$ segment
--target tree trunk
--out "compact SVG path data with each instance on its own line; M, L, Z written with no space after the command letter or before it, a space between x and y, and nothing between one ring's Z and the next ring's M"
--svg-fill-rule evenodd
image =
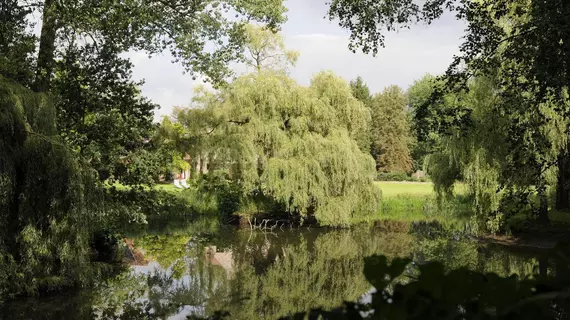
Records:
M56 0L45 0L44 3L42 26L40 37L40 44L37 61L36 78L33 87L34 91L39 92L45 92L49 91L51 77L54 70L55 45L57 30L57 5Z
M565 151L561 151L558 157L558 174L556 194L556 199L555 208L558 210L566 210L570 209L570 162L567 155L566 156Z

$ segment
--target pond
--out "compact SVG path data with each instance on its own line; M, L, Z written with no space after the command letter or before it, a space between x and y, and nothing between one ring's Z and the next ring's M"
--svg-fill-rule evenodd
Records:
M318 307L332 309L347 300L354 301L364 296L371 288L362 271L364 257L379 253L388 257L409 257L418 263L438 259L449 269L465 266L477 271L494 272L504 276L512 274L531 276L538 272L537 252L517 250L501 246L476 242L458 232L427 224L390 223L380 226L337 230L302 227L265 232L226 227L215 232L203 233L194 231L163 233L150 232L132 238L137 259L124 272L99 284L93 289L61 294L47 298L22 299L5 304L0 311L1 319L186 319L188 315L209 316L220 310L228 311L233 319L274 319L296 312Z

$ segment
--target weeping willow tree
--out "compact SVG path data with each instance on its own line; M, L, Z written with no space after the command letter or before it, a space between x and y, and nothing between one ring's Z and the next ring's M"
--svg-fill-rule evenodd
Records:
M48 95L35 93L0 76L0 222L0 297L4 294L31 294L64 286L79 285L87 282L90 278L89 252L90 231L95 220L96 201L87 197L97 197L97 192L87 190L88 186L97 186L94 172L83 167L59 140L55 124L56 114Z
M239 186L244 198L241 212L243 216L252 217L261 211L275 210L275 205L284 212L300 218L314 217L322 225L347 225L354 215L368 215L376 210L379 199L378 191L373 184L375 170L374 160L360 149L357 140L366 133L366 126L370 116L368 111L352 94L348 84L331 73L323 72L313 78L309 87L302 87L280 71L261 70L255 73L240 77L218 94L204 93L196 100L203 104L201 108L213 110L218 120L207 132L210 140L210 150L215 153L219 168L225 169L234 185ZM268 202L274 204L263 209L259 204Z
M431 135L437 151L426 157L426 165L428 173L434 182L434 186L440 199L452 195L454 183L461 180L467 184L469 196L472 200L477 222L482 229L493 232L504 231L505 224L513 215L526 214L528 218L533 218L544 209L546 198L546 187L556 186L556 163L559 152L567 143L566 129L569 124L555 110L560 106L553 101L542 103L539 107L540 112L536 113L531 110L518 119L513 119L509 113L504 111L506 101L499 93L499 87L494 76L480 76L470 82L468 93L448 94L437 107L440 113L450 106L459 107L466 111L469 120L462 127L449 130L444 135ZM528 130L522 133L529 145L521 145L514 151L508 146L513 134L520 134L513 130L513 126L533 122L542 116L549 120L536 130ZM522 157L528 157L523 162Z

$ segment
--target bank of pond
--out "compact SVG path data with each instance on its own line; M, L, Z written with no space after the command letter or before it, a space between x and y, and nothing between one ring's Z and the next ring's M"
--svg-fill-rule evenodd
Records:
M122 247L126 264L121 270L97 283L93 288L67 291L54 295L9 301L0 307L0 319L167 319L206 318L249 319L276 319L315 309L333 310L347 301L363 301L370 297L372 287L370 274L365 274L369 257L384 257L396 264L400 258L411 259L398 277L405 284L417 279L420 267L431 261L440 262L446 272L462 269L480 273L494 273L499 277L507 278L512 275L530 279L560 272L550 256L552 249L506 246L473 239L464 228L432 222L387 222L347 229L304 227L279 228L271 231L236 227L201 221L173 224L154 221L151 227L132 232L124 239Z

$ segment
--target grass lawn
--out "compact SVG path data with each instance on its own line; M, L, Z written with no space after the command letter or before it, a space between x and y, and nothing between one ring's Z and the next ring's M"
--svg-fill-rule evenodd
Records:
M153 189L157 190L161 190L174 193L179 192L181 192L186 189L176 188L172 182L169 183L160 183L153 185ZM115 186L118 190L130 188L119 183L116 183L112 185ZM148 189L146 186L143 188Z
M383 198L389 198L402 195L411 196L430 196L434 194L432 182L403 182L381 181L377 181L373 183L381 189ZM163 183L155 185L155 189L171 192L180 192L185 189L178 189L171 183ZM465 185L461 184L456 184L456 192L462 195L465 191Z
M444 221L454 219L455 215L454 211L461 208L455 207L439 208L436 204L434 195L433 183L429 182L404 182L378 181L374 184L382 190L382 199L380 204L380 208L377 214L372 220L379 220L414 221L437 220ZM456 194L461 195L465 194L466 188L464 184L458 183L455 187Z
M185 189L177 188L176 188L172 182L168 183L163 183L157 184L153 187L158 190L163 190L169 192L180 192L184 190Z
M407 182L377 181L373 182L382 190L382 196L385 198L389 198L402 195L417 196L431 196L434 192L433 187L433 183L429 182ZM455 187L455 191L459 194L464 194L466 190L465 184L458 183Z
M392 197L405 194L408 195L428 196L433 194L433 184L430 182L420 183L422 182L403 182L381 181L375 181L375 185L381 189L383 197Z

